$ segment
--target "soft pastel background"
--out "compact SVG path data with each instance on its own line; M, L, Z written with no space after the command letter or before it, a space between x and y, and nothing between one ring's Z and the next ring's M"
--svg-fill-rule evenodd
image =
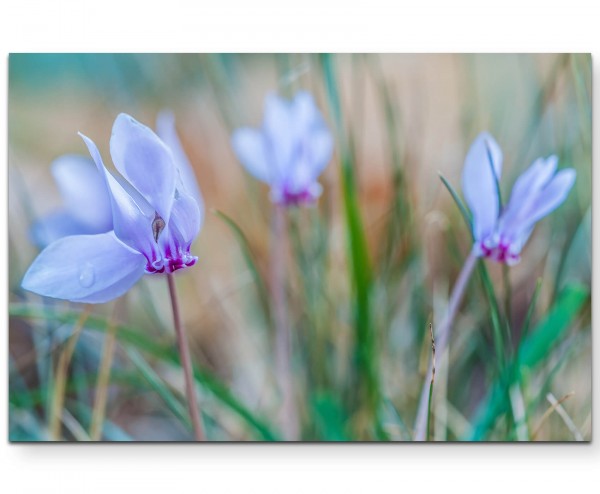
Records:
M290 212L289 297L294 336L294 379L303 422L304 440L409 440L429 352L428 322L441 320L450 289L470 248L468 231L439 174L460 190L460 174L467 147L480 130L489 129L505 151L504 197L517 176L539 155L559 154L560 166L575 167L579 176L567 202L539 224L518 266L510 269L508 286L501 266L486 262L502 317L508 322L516 352L538 278L542 280L525 345L530 357L515 379L521 401L486 396L498 378L491 333L491 307L478 273L474 275L454 329L449 360L439 363L434 398L435 440L479 439L516 440L523 431L515 417L522 401L528 440L575 440L570 421L586 440L591 437L591 335L590 331L591 229L591 59L585 55L351 55L324 57L307 55L11 55L9 85L10 440L49 440L57 360L82 307L62 302L45 301L20 289L20 280L37 251L27 237L32 221L61 204L48 167L62 153L86 153L77 130L95 139L107 163L110 129L115 116L124 110L150 126L161 108L171 108L209 209L221 211L242 231L210 211L194 250L201 262L178 276L179 292L195 361L203 371L197 377L210 440L250 440L278 438L276 378L273 374L272 330L268 320L269 298L261 287L268 284L270 206L265 189L245 173L232 153L228 138L234 127L260 123L264 95L271 90L290 96L299 88L311 90L337 138L336 155L321 180L325 190L317 209ZM191 438L183 401L180 367L170 357L174 341L166 283L159 277L145 277L119 305L97 306L77 347L68 378L66 407L61 413L63 440L85 440L91 426L103 335L114 312L120 325L102 438L106 440L183 440ZM560 399L571 393L558 412L549 413L548 392ZM346 204L358 204L361 222L348 221ZM348 188L341 179L342 158L355 186ZM331 101L341 99L341 124L335 119ZM361 361L356 350L368 348Z

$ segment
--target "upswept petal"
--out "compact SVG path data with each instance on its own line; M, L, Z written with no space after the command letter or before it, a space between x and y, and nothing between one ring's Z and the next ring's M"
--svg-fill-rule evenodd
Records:
M177 174L172 153L153 131L130 116L122 113L118 115L114 123L110 143L111 156L117 169L141 194L154 208L163 219L168 222L174 198Z
M75 155L65 155L56 159L51 166L51 170L64 202L66 210L70 213L73 218L82 224L87 225L90 233L106 232L112 229L112 215L110 199L104 180L98 171L93 161L86 157ZM78 233L87 233L83 231Z
M103 303L122 295L133 286L144 273L146 262L144 256L127 247L117 239L113 231L104 234L71 236L60 239L48 246L35 260L26 273L22 283L24 289L49 297L68 300L75 302Z
M299 91L291 102L287 104L291 113L290 127L289 131L293 139L291 156L289 158L289 166L285 176L285 188L288 192L297 193L311 187L331 159L333 150L333 138L318 109L312 96L307 91Z
M298 140L296 152L297 167L307 167L309 170L300 174L310 176L309 183L313 183L330 161L333 153L333 138L312 96L308 92L300 91L296 96L293 102L294 114L294 123Z
M265 98L265 102L263 126L263 131L265 150L268 163L273 168L269 170L271 179L271 185L282 184L286 181L294 164L293 160L298 137L294 131L296 129L294 121L293 103L290 102L272 93Z
M318 125L322 119L319 111L311 94L306 91L299 91L296 94L291 104L291 109L293 116L292 126L293 125L297 135L305 134L311 130L312 130L313 126Z
M526 232L532 229L535 223L558 207L567 197L570 190L574 183L576 177L576 173L574 169L564 169L555 174L544 186L534 191L531 198L523 203L513 203L511 197L511 202L507 208L506 213L506 219L503 218L501 224L501 235L511 239L517 239Z
M493 232L499 213L499 201L497 187L497 182L500 178L502 167L502 151L492 136L486 132L481 132L471 146L466 156L462 178L462 186L465 199L473 215L473 233L476 240L480 240Z
M146 256L150 262L155 261L157 254L157 246L153 236L152 225L154 218L145 213L134 199L105 167L100 154L94 142L83 134L79 133L87 146L92 157L105 180L110 194L113 216L113 222L115 234L122 242Z
M274 169L270 167L270 163L267 155L264 137L259 130L246 127L237 130L233 133L231 141L235 154L247 171L256 178L268 184L272 185L275 180L273 175Z
M188 249L200 231L202 219L200 210L196 202L191 195L177 191L172 209L170 221L168 225L171 234L174 235L181 247Z
M197 203L201 213L201 219L204 215L204 201L193 169L184 150L176 131L175 122L175 118L172 112L164 110L158 114L156 126L158 135L171 151L173 156L175 165L179 173L178 180L176 180L176 187L191 196Z
M553 176L557 168L558 160L557 156L551 156L547 159L541 158L536 159L528 169L518 178L513 187L510 199L507 205L507 210L511 203L523 205L535 198L537 191L544 187Z
M331 160L333 153L333 139L331 134L327 127L323 123L312 130L306 138L304 146L304 154L303 161L308 169L308 173L311 182L316 180L321 173Z
M30 234L33 243L40 247L44 247L57 240L66 236L88 234L105 233L106 230L99 230L88 224L82 223L73 217L71 213L64 210L61 210L50 214L34 223L31 227ZM106 185L102 184L103 188Z

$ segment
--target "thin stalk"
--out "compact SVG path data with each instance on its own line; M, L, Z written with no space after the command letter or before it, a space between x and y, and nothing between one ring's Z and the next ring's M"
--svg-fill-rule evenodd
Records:
M285 292L285 254L287 234L286 211L284 206L276 205L273 211L272 227L271 264L271 283L274 308L273 312L275 325L275 361L278 384L282 398L282 405L280 411L280 422L285 441L293 441L298 439L299 427L295 402L291 366L291 332L288 320L287 303Z
M437 339L437 352L442 355L445 350L450 337L452 326L466 289L467 285L477 261L477 257L471 253L466 260L455 284L452 292L445 317L439 327ZM433 375L433 362L430 362L426 378L422 388L415 424L415 441L424 441L426 438L426 428L427 426L429 393Z
M174 324L181 363L184 372L186 396L189 412L193 427L196 441L204 441L204 435L198 403L193 375L192 365L188 343L181 320L177 298L174 278L173 273L168 273L167 278L173 313Z
M509 265L503 264L503 279L505 291L505 309L505 321L507 348L505 348L505 358L507 353L511 352L513 347L512 344L512 333L511 329L512 325L512 291L510 279Z
M113 314L109 321L107 329L99 372L96 385L96 391L90 429L90 441L100 441L102 436L103 423L105 418L109 384L115 346L117 325L115 320L118 304L116 301L113 310Z
M512 289L510 279L509 267L504 263L502 267L503 271L503 279L505 291L505 310L507 323L510 327L512 319Z
M553 407L555 407L557 413L563 420L565 424L570 431L573 435L576 441L581 442L584 440L581 433L574 423L572 419L568 414L562 405L560 401L560 404L552 393L548 393L546 396L547 399Z
M51 410L49 425L51 440L56 441L61 441L61 418L63 414L66 384L68 370L75 348L91 310L90 306L86 306L84 310L79 317L74 327L73 332L59 358L56 371L54 392L52 397Z
M548 393L547 398L550 402L551 405L545 412L539 420L531 436L531 441L536 441L537 437L541 430L543 425L550 415L561 406L563 402L575 395L574 391L568 393L560 399L558 400L550 393ZM551 396L551 398L548 397Z
M435 354L436 352L435 341L431 322L429 326L430 331L432 351L432 355L431 362L432 369L431 380L429 390L427 418L427 431L426 436L428 441L431 440L431 428L432 414L431 410L432 404L432 396L435 377Z

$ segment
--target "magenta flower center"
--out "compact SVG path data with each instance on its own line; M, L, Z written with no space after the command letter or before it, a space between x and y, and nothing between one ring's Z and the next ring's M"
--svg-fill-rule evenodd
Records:
M193 266L197 262L197 257L190 254L189 250L185 251L181 249L176 252L173 252L169 249L167 249L162 256L158 257L153 261L148 261L145 269L148 274L171 273L180 269Z
M520 258L519 254L514 252L511 248L511 243L505 239L501 239L495 242L493 238L486 238L479 243L480 252L483 257L502 263L513 265L519 262Z
M156 243L156 247L150 256L146 255L147 263L145 270L148 274L170 273L188 267L193 266L196 262L198 258L190 254L190 244L182 246L178 240L177 236L172 234L167 229L167 237L162 239L161 235L165 229L165 223L162 217L156 213L152 224L153 236Z

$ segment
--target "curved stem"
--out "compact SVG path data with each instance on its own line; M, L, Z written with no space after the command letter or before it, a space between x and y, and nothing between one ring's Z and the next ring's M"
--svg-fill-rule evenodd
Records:
M196 441L204 441L204 434L201 420L193 375L192 365L188 343L181 321L175 286L174 277L170 272L167 276L169 291L172 306L174 323L180 357L185 379L185 386L188 408L193 427Z
M279 388L282 396L282 404L280 412L280 421L285 440L293 441L298 439L299 429L296 407L294 401L294 393L291 366L291 333L288 321L287 304L285 293L285 252L287 235L285 206L275 205L273 213L271 259L272 290L274 309L274 319L276 332L275 337L275 362Z
M450 337L452 326L467 286L469 280L477 261L477 257L471 253L466 260L454 286L450 299L445 317L440 325L436 339L436 349L439 355L443 355ZM427 374L422 389L415 424L415 441L424 441L426 437L430 385L433 373L432 362L430 361Z

